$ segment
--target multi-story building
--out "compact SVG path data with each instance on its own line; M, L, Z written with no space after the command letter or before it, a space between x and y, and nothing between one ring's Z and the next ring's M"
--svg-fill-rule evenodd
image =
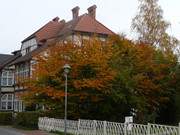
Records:
M14 73L15 67L13 65L9 65L10 63L19 57L19 55L18 51L14 52L13 51L13 55L0 54L0 98L1 96L0 105L0 110L3 111L10 111L14 110L14 96L15 92L14 87Z
M51 41L52 40L57 42L61 41L70 40L75 43L81 44L83 40L84 39L88 39L92 36L96 35L97 36L103 41L105 41L108 36L114 34L111 30L104 26L103 24L96 20L96 4L88 8L88 13L79 16L79 8L78 6L72 9L72 20L71 20L67 22L65 20L61 20L57 17L52 20L46 24L38 30L22 41L21 49L20 50L20 55L22 55L10 63L10 66L14 67L14 75L16 79L14 86L14 91L15 95L14 102L14 110L17 111L23 111L24 109L22 102L19 100L17 95L25 90L23 86L18 84L18 82L19 78L24 79L22 78L30 77L32 72L31 73L32 68L31 68L34 61L33 59L33 55L37 53L40 53L43 49L47 47L47 41Z

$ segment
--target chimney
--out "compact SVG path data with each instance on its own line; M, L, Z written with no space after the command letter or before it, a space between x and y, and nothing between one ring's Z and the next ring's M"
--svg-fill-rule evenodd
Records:
M59 22L63 23L67 22L63 19Z
M55 18L51 20L54 22L58 22L59 21L59 17L55 17Z
M88 10L88 14L93 18L95 19L96 17L96 10L97 6L95 5L92 6L87 9Z
M73 8L72 11L73 19L76 19L79 15L79 9L81 9L77 6Z

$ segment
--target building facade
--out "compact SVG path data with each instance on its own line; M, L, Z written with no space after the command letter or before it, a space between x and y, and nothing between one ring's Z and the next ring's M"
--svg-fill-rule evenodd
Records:
M15 60L20 56L18 52L13 52L13 55L1 54L0 55L0 86L0 111L13 111L14 109L14 101L15 101L14 97L15 93L14 84L15 80L14 75L15 67L12 65L10 65L11 62Z
M20 112L26 109L25 108L22 102L18 96L19 94L26 90L25 86L20 85L19 82L26 78L31 76L32 72L32 66L35 61L33 59L33 55L39 53L43 51L43 49L47 47L47 41L54 41L56 42L70 40L77 44L82 44L83 40L88 39L95 35L99 37L101 41L105 41L109 35L115 34L109 29L103 25L103 24L96 20L96 4L87 9L88 13L83 14L79 15L79 8L78 6L72 9L72 20L66 22L65 20L61 20L57 17L53 19L38 30L22 41L22 44L20 50L15 53L14 56L8 56L11 57L15 57L14 59L7 63L3 65L1 76L1 85L2 83L1 91L3 94L5 90L8 93L14 93L12 94L8 94L1 95L1 108L5 110L12 110ZM5 81L5 77L7 78ZM4 89L4 85L6 85L5 87ZM18 56L17 53L18 52Z

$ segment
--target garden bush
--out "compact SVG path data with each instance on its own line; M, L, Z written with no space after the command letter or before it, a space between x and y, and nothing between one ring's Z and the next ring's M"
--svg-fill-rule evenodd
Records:
M0 112L0 125L11 125L13 120L13 117L12 112Z
M16 113L14 120L14 126L19 128L32 129L38 129L38 118L40 117L40 113L38 112L18 112L20 113Z

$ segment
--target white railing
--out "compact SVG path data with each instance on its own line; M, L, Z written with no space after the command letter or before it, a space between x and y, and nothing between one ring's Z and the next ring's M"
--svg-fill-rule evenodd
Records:
M151 124L150 133L154 135L180 135L180 125L179 127L173 126L165 126L161 125Z
M120 123L104 121L90 120L84 120L80 119L77 121L71 120L67 120L67 132L74 135L180 135L180 125L178 126L169 126L153 124L144 125L140 124L129 123ZM42 116L39 120L38 125L40 130L65 132L64 131L64 119L58 119L43 117Z

